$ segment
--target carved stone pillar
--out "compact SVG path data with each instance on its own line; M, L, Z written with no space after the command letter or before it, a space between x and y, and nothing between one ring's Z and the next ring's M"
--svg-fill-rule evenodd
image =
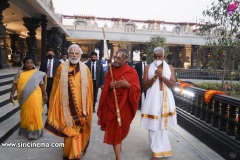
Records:
M178 46L176 50L178 55L177 68L183 68L183 64L182 57L183 56L182 53L183 47L182 46Z
M68 50L69 46L73 43L70 41L66 41L66 50Z
M9 34L9 35L11 39L11 45L12 53L16 53L18 50L18 44L19 36L21 35L17 34Z
M193 45L192 48L193 49L191 59L191 69L197 69L197 51L199 47L198 45Z
M29 32L28 33L28 37L26 38L26 42L28 50L27 55L33 57L35 65L37 65L37 51L36 53L37 47L36 30L40 25L41 19L25 17L26 18L23 18L24 23L23 25L27 28Z
M41 35L41 62L46 59L46 51L47 47L46 49L47 34L46 28L47 26L47 22L48 22L45 15L42 15L41 18L42 18L41 21L41 30L42 28Z
M47 30L47 47L49 48L53 48L54 50L56 60L57 59L61 58L60 57L59 53L60 51L60 47L62 43L62 34L60 29L56 27L53 27L49 30Z
M190 68L191 62L190 63L191 59L191 55L192 49L191 45L186 45L184 46L185 52L185 56L184 67L186 68Z
M11 39L11 46L13 57L13 61L12 66L21 66L22 57L21 56L18 48L18 44L19 36L21 35L17 34L9 34L9 35Z
M24 54L23 57L26 56L27 50L26 38L21 38L20 36L19 40L20 38L20 44L18 46L19 49L22 54Z
M124 48L128 51L128 55L129 55L127 60L131 62L133 61L133 57L131 53L132 45L130 44L126 44L126 48Z
M110 51L109 50L110 57L113 53L113 44L112 43L108 43L108 48Z
M66 52L66 36L63 32L62 37L62 41L61 48L61 52L62 54Z
M3 10L4 10L10 6L8 1L10 0L1 0L0 7L0 69L8 68L8 65L6 59L7 61L6 50L4 48L4 38L6 34L6 26L4 26L2 21L3 19Z

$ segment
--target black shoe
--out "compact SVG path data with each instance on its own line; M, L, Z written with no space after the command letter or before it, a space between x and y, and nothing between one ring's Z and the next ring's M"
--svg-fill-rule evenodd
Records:
M44 114L47 116L48 116L48 113Z
M138 108L138 110L141 110L141 108Z
M93 109L93 113L96 113L96 111L97 110Z

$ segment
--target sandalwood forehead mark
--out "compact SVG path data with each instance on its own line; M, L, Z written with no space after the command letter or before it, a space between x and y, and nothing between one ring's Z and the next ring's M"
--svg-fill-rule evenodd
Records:
M123 53L122 52L118 52L117 55L117 57L122 57Z
M122 57L123 55L123 53L121 52L115 52L114 55L116 57Z

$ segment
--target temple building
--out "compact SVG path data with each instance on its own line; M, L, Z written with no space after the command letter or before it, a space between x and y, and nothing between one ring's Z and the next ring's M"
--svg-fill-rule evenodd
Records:
M0 68L6 68L10 65L20 65L21 59L27 54L32 55L35 59L35 61L38 65L45 57L47 47L55 48L56 58L60 58L60 54L67 51L66 50L71 43L76 43L82 48L84 53L83 57L93 51L97 51L100 59L104 54L104 46L103 27L105 32L106 40L110 54L120 48L126 48L130 54L129 61L136 62L140 60L140 53L145 50L147 41L149 41L151 37L158 36L164 37L170 53L167 57L172 65L177 68L190 68L195 69L199 67L197 63L197 51L198 47L205 44L205 40L201 37L196 35L197 23L187 22L169 22L158 20L138 20L121 18L98 17L87 15L64 15L55 13L54 5L51 0L35 0L27 1L1 0L0 14L0 51L1 55L0 64ZM63 24L63 19L72 19L73 23L70 25Z

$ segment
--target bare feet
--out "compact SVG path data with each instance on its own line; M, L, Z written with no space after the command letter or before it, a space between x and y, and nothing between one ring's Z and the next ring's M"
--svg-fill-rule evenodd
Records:
M120 159L121 145L119 144L115 145L113 145L114 150L116 158L116 160L120 160L121 158Z
M157 160L157 158L153 157L152 157L148 160Z

